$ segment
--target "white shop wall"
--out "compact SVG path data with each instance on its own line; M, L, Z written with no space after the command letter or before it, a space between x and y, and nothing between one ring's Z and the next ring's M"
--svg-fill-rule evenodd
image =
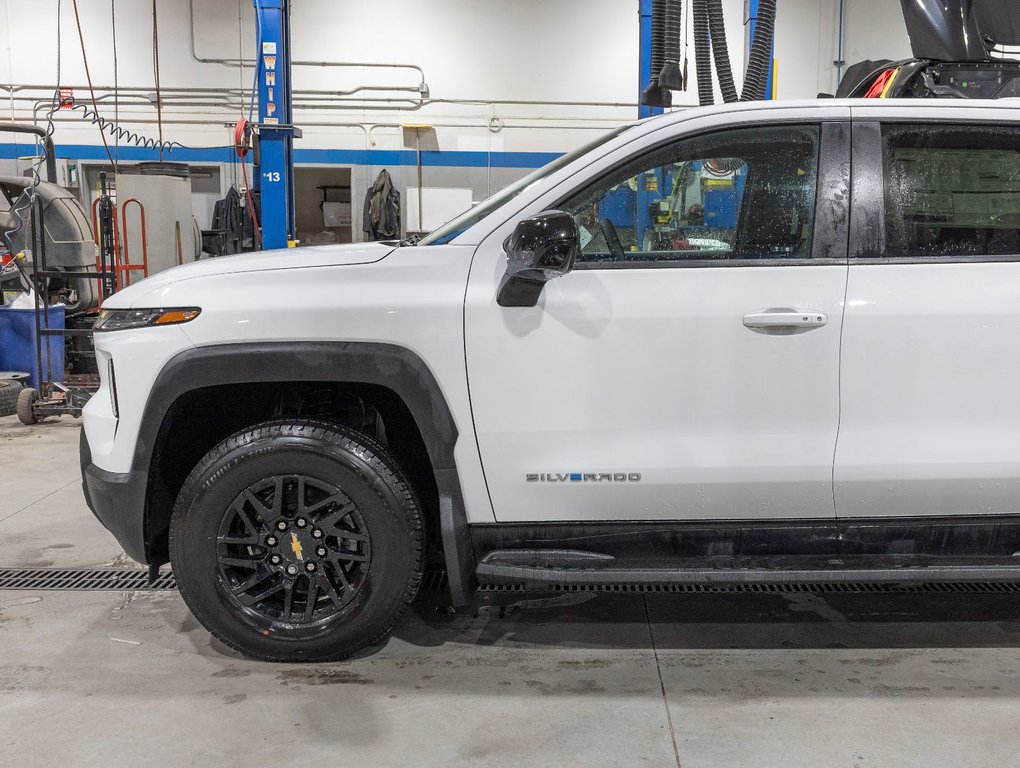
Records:
M900 3L889 0L846 0L846 30L845 57L849 65L864 60L890 59L895 60L908 58L912 56L905 24L900 8Z
M406 150L412 148L399 125L411 123L435 125L427 140L432 150L493 153L490 165L425 167L424 185L471 188L477 200L530 170L526 167L506 167L506 153L562 153L636 116L638 49L638 0L516 0L503 2L468 0L378 0L374 2L304 0L293 4L292 39L296 59L410 63L422 67L434 101L415 111L380 101L327 109L297 108L294 120L305 133L295 146L301 150ZM779 98L807 98L833 89L838 0L780 0L776 37ZM56 0L0 0L0 82L51 87L56 81ZM251 70L195 61L191 52L188 0L159 0L160 72L164 94L174 89L250 89ZM195 0L195 46L198 57L250 58L255 50L255 22L250 0ZM846 62L865 57L902 56L909 52L898 3L887 0L847 0ZM176 95L192 103L174 107L166 96L163 137L196 147L228 145L232 140L227 124L243 114L241 107L216 108L223 99L182 91ZM121 0L116 5L118 79L121 86L153 90L151 5ZM348 91L364 85L417 85L419 75L414 70L295 67L294 90ZM110 0L78 0L92 77L101 95L114 81ZM63 2L61 82L83 87L85 78L70 1ZM55 137L58 147L101 146L98 130L76 113L59 113ZM155 108L140 94L120 99L120 123L147 136L156 137ZM729 46L738 88L744 64L743 0L724 0ZM351 163L356 202L383 165ZM696 105L696 75L691 44L688 91L674 95L676 107ZM44 117L25 102L0 103L0 108L19 121ZM402 192L418 183L414 166L388 166ZM227 187L238 171L227 163L221 175ZM108 98L99 106L104 117L112 120L114 107ZM1 142L32 145L27 138L4 135ZM371 98L394 96L394 91L362 91ZM0 159L0 172L13 172L12 163ZM494 116L503 126L497 133L488 128ZM78 100L88 100L81 87L74 92Z

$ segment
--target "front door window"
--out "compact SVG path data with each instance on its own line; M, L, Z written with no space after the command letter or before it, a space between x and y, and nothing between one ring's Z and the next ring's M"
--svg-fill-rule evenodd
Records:
M576 216L581 236L582 256L578 267L662 266L689 261L809 259L811 254L818 157L818 128L813 126L772 126L719 132L660 147L608 174L558 206Z

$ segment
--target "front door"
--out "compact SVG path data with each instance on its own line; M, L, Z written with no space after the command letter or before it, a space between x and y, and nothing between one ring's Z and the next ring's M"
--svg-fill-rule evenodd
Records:
M467 365L475 431L497 521L533 521L833 518L831 471L838 421L838 347L846 278L847 129L844 123L748 126L673 140L622 159L613 169L549 203L576 216L584 253L572 272L547 283L536 307L498 307L494 297L506 262L501 240L491 235L478 247L469 280L465 316Z

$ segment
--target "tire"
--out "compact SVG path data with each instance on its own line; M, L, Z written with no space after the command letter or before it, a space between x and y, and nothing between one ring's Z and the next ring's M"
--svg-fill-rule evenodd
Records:
M319 420L272 421L235 433L210 451L188 476L178 496L171 519L169 545L171 564L183 598L199 622L223 643L251 657L271 661L325 661L343 659L386 638L417 593L423 572L424 530L420 506L397 461L382 446L361 433Z
M17 406L19 395L23 388L19 382L12 380L0 380L0 417L7 416L17 413Z
M32 425L38 422L39 420L34 412L34 404L40 400L40 394L38 390L30 387L26 387L19 392L16 405L16 410L19 420L26 425Z

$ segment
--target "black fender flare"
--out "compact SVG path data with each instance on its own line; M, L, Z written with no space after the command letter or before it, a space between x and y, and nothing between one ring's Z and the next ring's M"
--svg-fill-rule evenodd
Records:
M371 342L291 341L222 344L190 348L171 358L157 376L144 407L134 453L133 468L148 472L161 427L171 406L185 393L216 385L318 381L385 386L401 398L416 422L431 462L439 495L440 525L451 595L455 605L466 605L473 590L475 569L464 501L454 455L458 429L439 385L426 363L410 349L396 345Z

